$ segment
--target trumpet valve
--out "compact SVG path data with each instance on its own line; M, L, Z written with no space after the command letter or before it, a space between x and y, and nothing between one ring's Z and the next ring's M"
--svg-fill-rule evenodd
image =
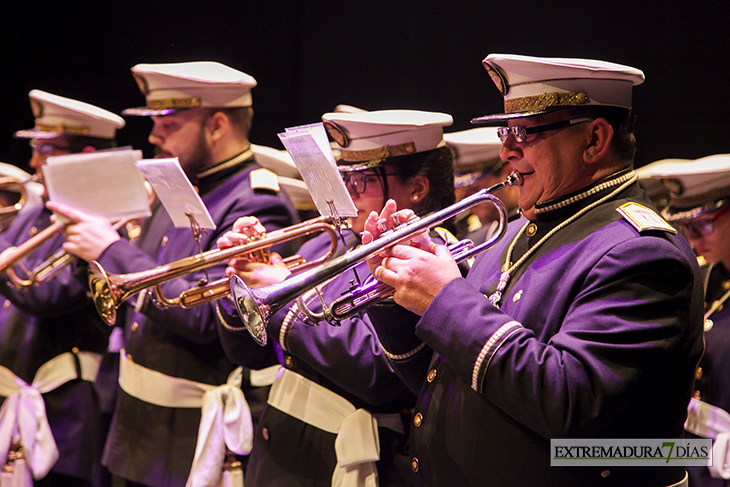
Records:
M381 235L386 232L388 231L388 229L386 225L387 221L388 220L384 218L380 218L377 223L377 227L381 234Z

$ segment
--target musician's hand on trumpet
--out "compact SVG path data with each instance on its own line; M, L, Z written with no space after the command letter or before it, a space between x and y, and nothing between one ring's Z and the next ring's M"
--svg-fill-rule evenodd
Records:
M116 229L104 219L86 213L57 202L49 201L45 204L49 210L66 218L68 222L65 226L64 233L66 240L62 246L65 251L88 262L98 259L105 249L121 238ZM55 215L51 218L55 222Z
M425 240L415 239L406 244L399 244L385 249L367 262L373 276L395 289L394 299L396 303L421 316L439 292L451 281L461 277L461 273L449 249L444 245L439 245ZM368 216L362 236L362 243L366 244L380 237L382 232L394 228L394 216L399 216L398 221L405 221L413 215L412 210L402 210L398 212L394 201L389 199L379 215L374 211Z
M238 275L248 285L252 287L260 287L278 283L284 280L292 273L287 267L280 255L273 252L267 259L268 263L261 262L253 256L242 255L229 259L226 271L227 276ZM232 229L217 240L218 249L222 250L245 244L265 236L266 230L256 217L249 216L240 218L234 222Z

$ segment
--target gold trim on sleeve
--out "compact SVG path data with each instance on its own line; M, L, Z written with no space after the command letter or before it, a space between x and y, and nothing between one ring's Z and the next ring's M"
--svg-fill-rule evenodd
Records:
M471 388L478 392L478 380L482 366L487 355L491 356L485 365L485 369L491 360L492 352L495 351L500 347L494 348L495 346L505 334L511 330L515 331L523 326L518 321L510 321L499 328L488 340L480 352L475 362L473 370Z

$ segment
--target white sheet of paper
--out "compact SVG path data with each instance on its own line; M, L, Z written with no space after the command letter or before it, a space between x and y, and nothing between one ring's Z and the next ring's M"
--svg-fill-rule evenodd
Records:
M175 228L190 228L191 222L188 214L192 216L200 227L204 229L213 229L217 228L204 203L183 171L177 158L162 158L158 159L143 159L138 161L136 165L142 172L148 181L153 187L158 197L170 216Z
M332 217L353 217L357 216L358 211L348 192L336 165L323 123L316 123L291 128L287 128L285 132L278 135L283 144L291 156L314 201L316 207L321 215Z
M142 151L128 149L120 150L114 150L49 157L43 169L43 173L50 200L59 202L90 214L104 218L112 223L128 219L145 217L151 214L143 176L134 163L142 158Z

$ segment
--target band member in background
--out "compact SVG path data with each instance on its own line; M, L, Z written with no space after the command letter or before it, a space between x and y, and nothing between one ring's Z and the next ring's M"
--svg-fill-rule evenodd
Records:
M0 314L0 394L4 401L0 426L0 457L5 465L9 448L16 453L21 446L26 458L7 468L19 476L28 465L37 485L89 486L99 464L101 447L100 398L94 385L111 329L101 321L88 295L85 262L63 267L58 275L40 284L18 288L4 275L0 282L0 293L6 298ZM122 118L96 106L33 89L29 95L35 119L35 128L16 132L16 137L30 139L33 150L31 164L39 181L43 181L43 167L48 156L94 151L114 147L116 131L125 125ZM0 238L0 247L6 257L18 246L51 225L51 213L40 203L21 210ZM47 240L11 269L25 279L22 269L33 270L62 247L65 238L59 233ZM46 414L40 418L37 438L30 432L25 432L20 441L16 421L30 414L34 416L44 407ZM35 392L28 394L19 387L27 383ZM52 435L45 430L49 424Z
M197 485L219 482L223 472L226 449L242 455L250 451L251 420L239 391L242 386L250 402L263 402L269 387L251 387L261 382L247 371L243 372L225 357L216 331L215 304L209 303L189 308L158 309L149 293L143 292L118 312L126 313L120 367L120 389L116 411L105 448L104 463L112 473L131 485L140 484L157 487L184 486L189 477ZM190 229L174 229L167 213L159 203L153 207L153 215L143 222L141 234L134 245L119 238L107 223L58 205L49 206L69 219L64 248L86 260L97 260L108 273L127 273L146 270L215 248L217 239L230 230L239 216L256 215L268 231L289 226L297 222L295 210L288 197L279 190L276 174L257 166L248 138L253 116L251 90L257 82L247 74L213 61L171 64L140 64L131 69L147 102L145 107L127 110L123 114L152 117L153 126L149 136L158 157L177 157L184 172L196 187L217 228L202 235L198 245ZM203 279L212 281L225 276L225 263L163 283L164 296L175 297L196 286ZM227 417L229 430L224 443L222 420L223 398L230 411L238 412L236 419ZM287 256L296 246L285 243L278 251ZM240 468L225 473L241 479Z
M691 486L726 486L730 475L728 468L728 439L730 435L730 394L727 388L727 382L730 377L730 308L725 306L730 294L730 166L730 155L722 154L705 157L694 161L675 162L655 167L651 173L654 181L663 183L670 197L669 205L663 212L663 216L685 236L698 255L702 267L705 298L705 319L704 324L705 352L695 373L696 387L688 411L686 430L693 434L714 439L712 466L706 467L688 467Z
M487 189L505 180L512 171L510 163L502 161L499 156L502 144L497 134L497 129L492 127L481 127L458 132L447 133L443 135L447 144L455 152L455 172L454 176L457 202L483 189ZM489 203L482 203L457 216L457 237L470 239L475 243L482 243L498 229L498 215L495 206ZM518 217L519 209L517 203L519 191L517 187L507 185L495 194L504 204L510 220Z
M479 256L464 280L447 250L438 245L433 252L398 244L369 262L374 277L395 288L395 302L421 316L417 323L389 321L376 329L384 347L394 354L408 354L421 341L428 346L400 366L404 377L416 377L411 390L420 390L411 431L411 466L416 485L571 485L655 486L687 485L684 466L588 467L551 466L550 440L565 438L681 438L695 370L702 352L702 284L696 259L686 240L658 215L638 185L632 166L635 149L631 109L632 86L642 83L645 75L636 68L600 61L491 54L483 63L505 100L505 113L478 118L472 122L499 126L503 145L500 155L522 178L518 203L525 218L512 222L500 244ZM368 218L363 243L379 235L378 214ZM397 207L390 202L379 216L386 219Z
M302 309L291 303L272 317L267 326L268 341L283 351L284 370L272 388L267 407L255 435L254 446L246 481L251 486L288 486L373 485L377 478L380 487L410 485L407 433L415 397L395 374L388 362L388 352L380 346L369 318L361 312L343 320L335 327L323 322L316 327L306 326L302 320ZM386 110L369 112L325 114L322 119L339 148L338 167L359 213L345 233L348 250L358 246L366 217L391 198L422 216L454 202L452 153L443 143L443 126L451 125L452 117L446 114L408 110ZM229 357L236 362L252 367L250 347L257 347L230 304L221 299L221 339ZM253 286L269 285L283 280L288 274L286 269L235 260L231 269ZM319 289L326 304L330 304L357 281L354 272L348 271L331 280ZM305 243L298 253L311 261L325 254L330 244L330 237L324 234ZM218 242L222 248L237 244L244 237L236 231L256 225L254 219L243 219ZM306 307L320 314L323 306L314 291L303 297ZM354 269L362 282L371 275L364 263ZM341 244L338 253L345 251Z
M639 184L647 195L652 201L657 209L663 210L669 204L671 196L670 191L658 178L652 177L652 173L663 169L667 166L689 162L689 159L670 158L654 161L635 170L639 178Z

